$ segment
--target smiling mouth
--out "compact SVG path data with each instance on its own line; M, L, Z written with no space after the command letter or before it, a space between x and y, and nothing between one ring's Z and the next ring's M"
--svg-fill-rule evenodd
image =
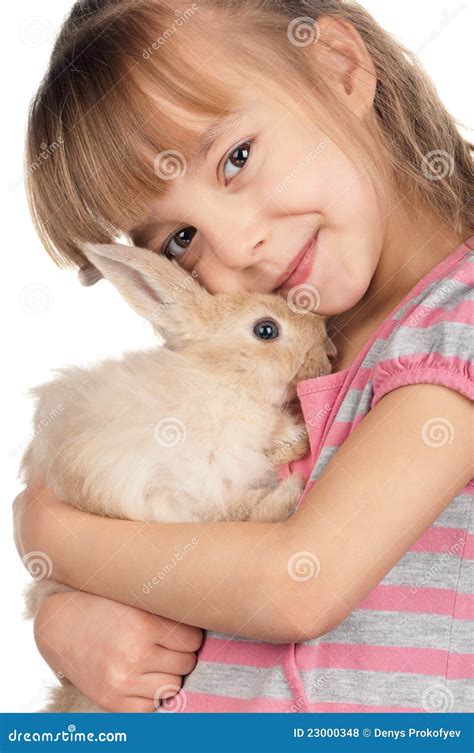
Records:
M282 292L287 287L287 283L294 284L299 281L295 279L300 277L300 267L307 263L308 268L307 273L308 275L311 268L315 246L319 231L311 237L292 261L283 278L281 277L277 280L277 284L275 288L275 292ZM293 276L295 277L294 281L292 280Z

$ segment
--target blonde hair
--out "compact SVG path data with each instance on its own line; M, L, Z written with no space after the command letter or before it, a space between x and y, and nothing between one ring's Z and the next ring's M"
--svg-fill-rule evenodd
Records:
M31 103L27 128L26 167L27 194L33 221L46 250L60 267L85 263L79 245L83 241L109 242L125 234L136 243L147 244L133 229L145 221L147 203L165 193L170 182L156 170L156 157L172 151L171 158L190 160L197 149L198 125L231 114L239 91L232 86L232 70L257 78L264 84L274 83L294 96L295 90L320 123L322 101L329 135L350 150L356 142L365 149L371 167L383 156L400 191L408 187L415 198L458 231L474 227L472 201L473 190L472 145L463 139L415 55L384 31L368 12L352 0L260 0L199 0L178 14L169 0L82 0L75 3L58 36L45 77ZM289 33L311 33L304 20L330 15L349 21L362 37L375 67L377 82L373 108L377 127L376 142L361 122L351 122L350 128L336 128L348 112L333 94L325 71L316 69L307 45ZM231 63L215 65L216 44L222 39ZM442 170L435 164L441 158Z

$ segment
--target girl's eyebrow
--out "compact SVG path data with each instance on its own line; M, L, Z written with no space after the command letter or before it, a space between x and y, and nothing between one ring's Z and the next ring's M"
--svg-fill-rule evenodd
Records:
M195 153L196 160L206 159L209 152L214 146L226 136L229 131L233 129L242 118L245 112L241 110L237 110L220 120L212 123L208 127L199 138L199 145Z
M219 143L237 124L242 118L244 114L244 110L238 110L231 113L220 120L212 123L206 128L199 138L199 145L194 154L195 161L205 160L211 149ZM128 232L136 245L146 246L156 233L162 223L154 221L148 221L135 227Z

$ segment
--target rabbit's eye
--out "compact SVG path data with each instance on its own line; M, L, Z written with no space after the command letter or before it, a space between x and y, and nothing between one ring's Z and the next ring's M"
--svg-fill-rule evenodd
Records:
M270 319L260 320L254 327L253 330L254 335L259 339L266 340L272 340L278 338L279 334L279 330L278 326L276 322Z

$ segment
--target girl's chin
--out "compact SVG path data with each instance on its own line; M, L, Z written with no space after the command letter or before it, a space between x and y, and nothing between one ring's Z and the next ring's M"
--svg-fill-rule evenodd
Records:
M367 285L359 286L348 284L347 286L335 285L333 281L328 283L326 286L313 283L307 282L312 285L318 292L319 298L319 304L315 312L325 317L338 315L347 312L359 303L367 289Z

